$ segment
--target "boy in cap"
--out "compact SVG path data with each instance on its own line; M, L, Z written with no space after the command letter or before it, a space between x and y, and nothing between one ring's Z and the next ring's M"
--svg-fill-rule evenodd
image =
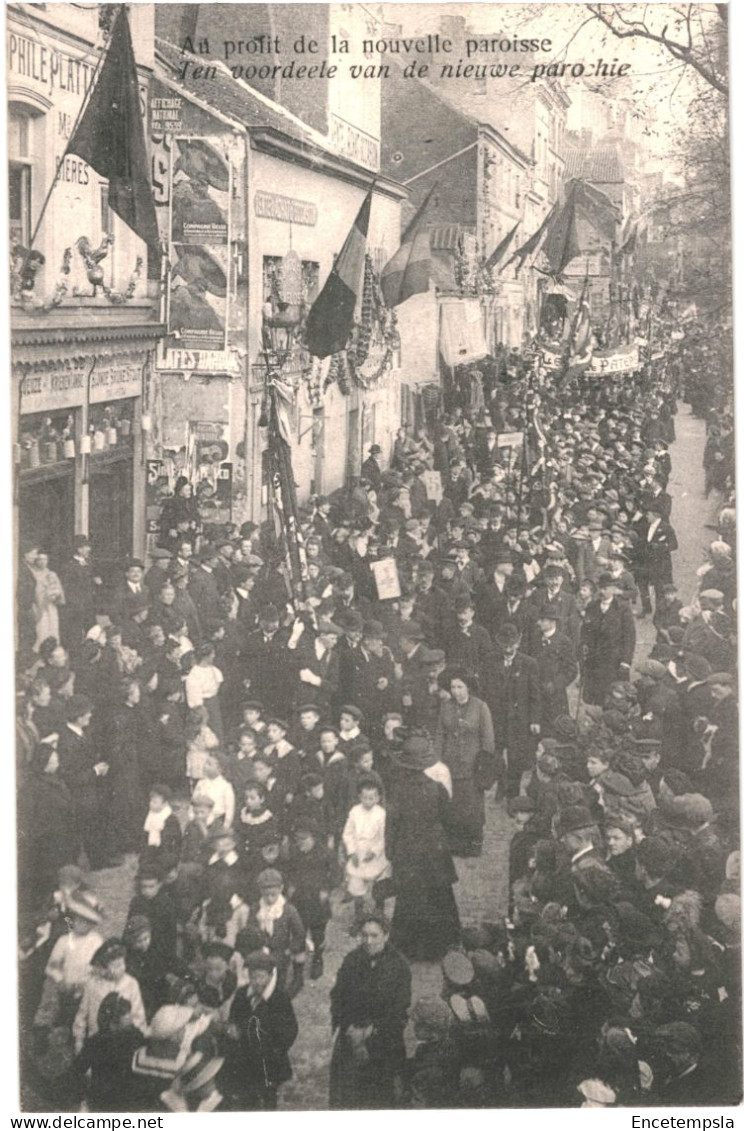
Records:
M230 1009L228 1031L231 1043L227 1051L224 1079L233 1110L276 1111L278 1088L292 1077L292 1069L288 1054L298 1035L298 1025L290 997L279 983L275 958L260 949L244 954L244 967L248 975L248 982L238 988Z
M296 908L312 942L312 956L309 972L310 980L317 980L323 973L323 957L326 927L331 917L330 892L333 886L332 863L325 842L325 837L320 827L305 816L296 821L291 838L286 873L288 888L288 896Z
M238 949L243 953L261 948L267 950L274 958L277 968L278 985L286 989L291 999L303 988L306 944L306 933L304 925L296 908L284 893L284 879L282 873L275 868L265 868L258 874L257 884L260 895L258 901L252 905L248 923L238 938ZM291 966L291 979L287 982Z

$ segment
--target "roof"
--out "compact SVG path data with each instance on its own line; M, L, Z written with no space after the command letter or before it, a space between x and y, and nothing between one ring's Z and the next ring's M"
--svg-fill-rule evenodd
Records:
M606 146L602 147L567 147L565 155L565 179L576 178L593 183L623 183L625 177L619 153L616 146Z

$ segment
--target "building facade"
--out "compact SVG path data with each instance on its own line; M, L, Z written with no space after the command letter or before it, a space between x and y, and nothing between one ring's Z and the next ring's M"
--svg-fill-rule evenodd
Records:
M15 434L15 521L20 540L40 542L56 568L71 553L74 534L89 534L103 573L130 554L144 551L144 439L149 422L143 404L158 338L158 264L145 245L108 207L108 186L88 164L66 150L106 43L108 7L71 5L10 5L7 10L11 248L12 416ZM134 5L129 18L139 75L142 113L146 110L152 71L153 8Z

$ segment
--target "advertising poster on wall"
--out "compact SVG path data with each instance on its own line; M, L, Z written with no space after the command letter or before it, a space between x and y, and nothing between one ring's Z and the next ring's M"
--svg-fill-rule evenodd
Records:
M175 345L187 350L225 350L230 281L229 258L229 209L231 174L230 164L209 141L197 138L175 138L171 158L170 258L168 305L168 329Z

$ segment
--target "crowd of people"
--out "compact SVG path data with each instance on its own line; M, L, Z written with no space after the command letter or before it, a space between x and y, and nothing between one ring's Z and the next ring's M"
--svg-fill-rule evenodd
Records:
M102 583L85 537L56 576L38 545L25 545L19 579L18 744L22 1050L27 1081L51 1102L96 1111L271 1110L292 1072L291 1050L299 1032L293 1001L324 974L325 931L332 916L348 918L352 941L331 988L330 1107L605 1106L739 1102L741 1054L735 535L730 362L723 337L692 327L636 373L601 379L545 373L536 358L511 367L477 410L461 408L398 432L387 467L373 444L356 479L330 498L314 498L301 516L305 576L301 601L288 583L286 556L270 530L249 523L204 537L186 484L179 484L148 566L129 560L115 589ZM718 523L694 593L674 588L674 499L668 489L678 400L707 419L706 488L719 493ZM513 828L507 858L488 860L494 872L508 873L508 902L479 923L460 921L455 860L483 854L487 806L503 807ZM105 938L95 873L121 864L136 865L122 934ZM443 994L412 1001L411 962L441 962ZM381 596L370 564L385 558L400 596ZM651 654L638 656L636 625L653 624ZM498 446L501 433L523 432L522 455Z

